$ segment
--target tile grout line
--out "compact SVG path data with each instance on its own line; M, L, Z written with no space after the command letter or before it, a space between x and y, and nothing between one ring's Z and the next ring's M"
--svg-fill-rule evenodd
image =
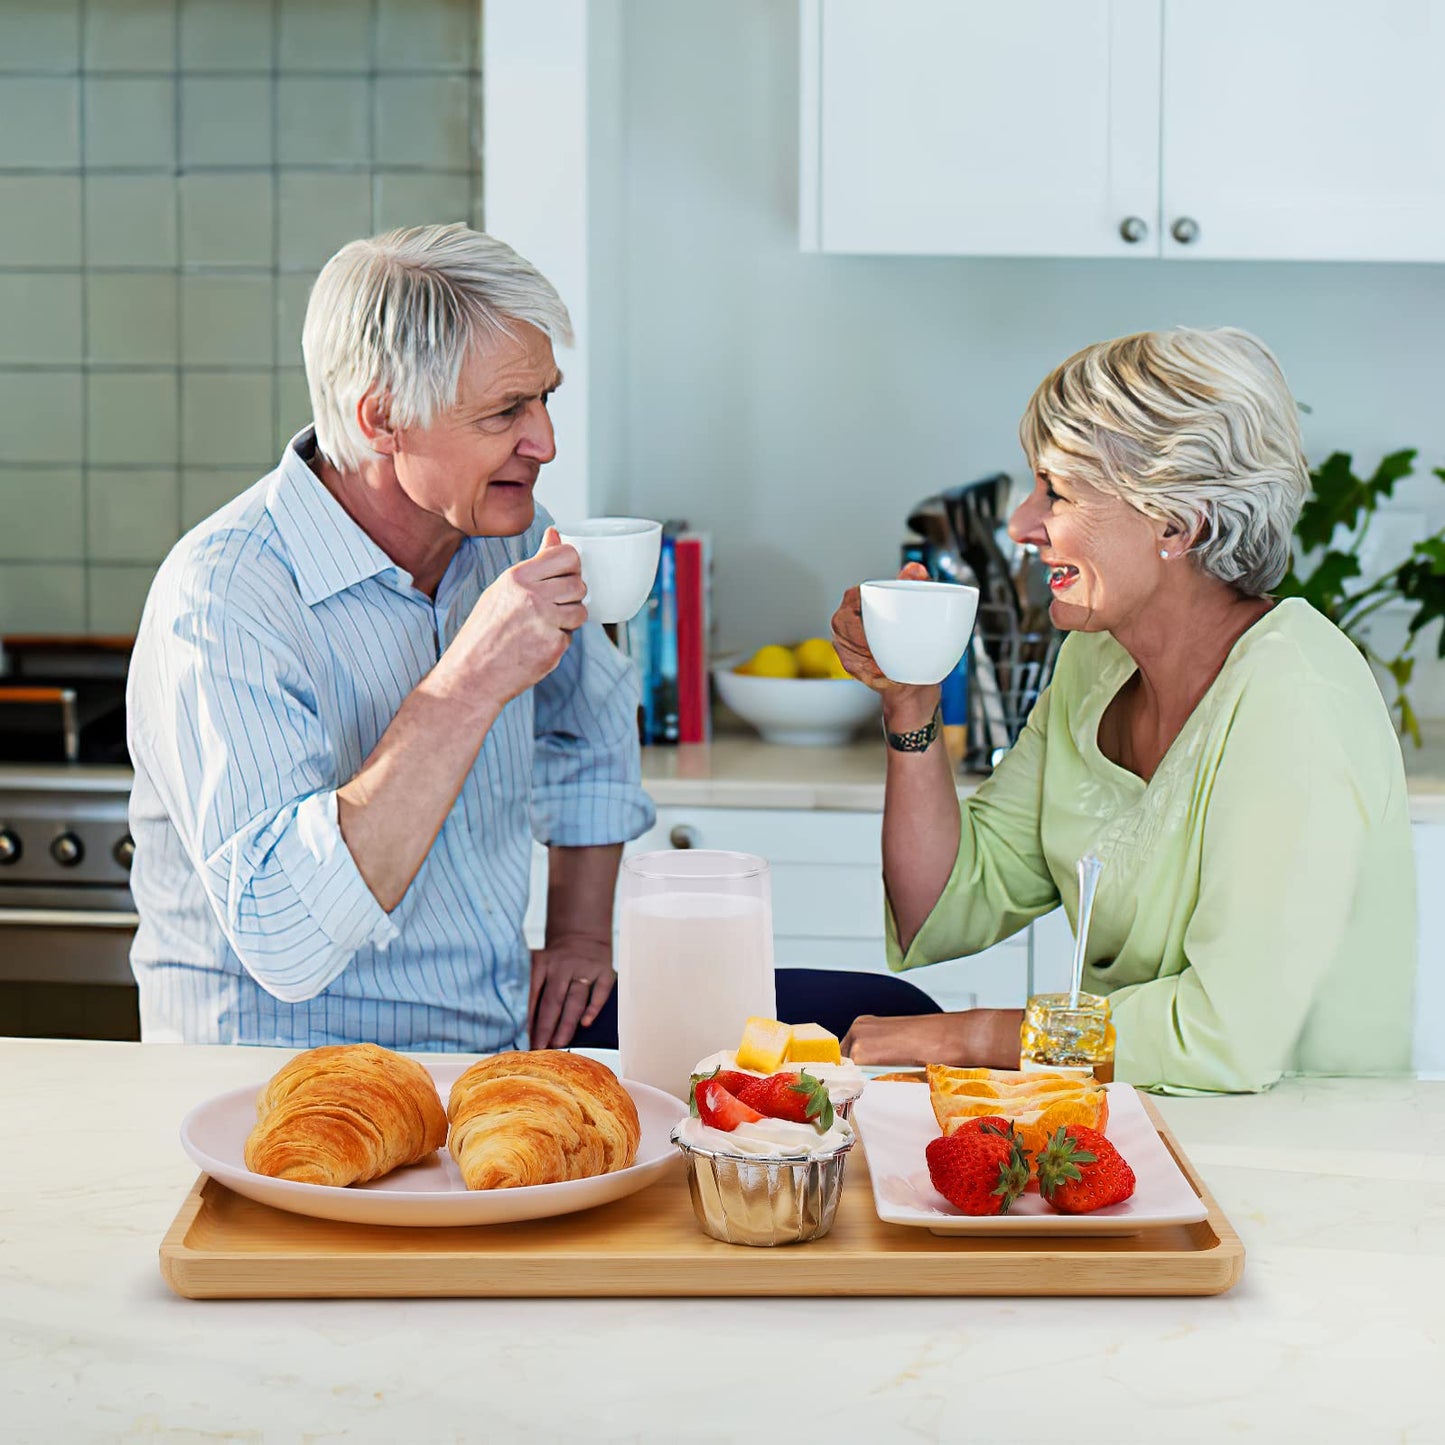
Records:
M181 71L182 39L181 4L177 3L173 14L172 41L175 72L172 77L173 95L173 134L171 179L173 199L174 265L172 269L176 293L175 353L176 357L175 395L176 416L174 525L176 538L183 534L185 516L183 452L184 380L183 372L185 323L187 298L183 282L185 274L182 266L184 238L182 215L182 177L183 75Z
M90 344L88 260L89 254L87 186L85 176L87 127L86 84L84 47L87 28L89 0L78 0L77 50L78 74L77 89L78 136L80 168L79 198L80 249L81 265L79 279L81 368L80 375L81 526L82 631L92 631L93 584L91 567L90 500L92 466L90 424Z
M278 356L281 326L281 200L280 187L281 165L280 114L279 96L281 51L280 18L280 0L271 0L271 21L272 25L270 83L271 155L272 248L269 274L271 291L271 333L268 350L271 363L271 382L270 393L272 412L268 429L272 455L276 455L284 444L278 441L281 424L281 375Z

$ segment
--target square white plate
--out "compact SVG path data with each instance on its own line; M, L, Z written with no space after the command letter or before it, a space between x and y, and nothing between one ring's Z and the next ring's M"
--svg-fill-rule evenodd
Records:
M1197 1222L1206 1218L1207 1209L1165 1146L1132 1085L1108 1084L1109 1116L1105 1132L1136 1173L1136 1193L1123 1203L1085 1215L1066 1215L1053 1211L1035 1190L1022 1195L1003 1216L965 1216L936 1192L930 1181L925 1152L928 1143L940 1134L926 1084L873 1080L853 1106L853 1118L866 1152L877 1215L886 1222L926 1228L939 1235L1122 1235L1139 1233L1144 1228Z

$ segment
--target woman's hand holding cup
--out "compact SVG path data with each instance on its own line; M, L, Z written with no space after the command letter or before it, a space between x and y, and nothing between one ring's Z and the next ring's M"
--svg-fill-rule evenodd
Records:
M880 694L886 723L891 731L903 731L925 725L939 702L940 686L898 683L888 678L879 666L869 646L863 624L860 586L847 589L832 619L833 642L843 667L853 677ZM910 561L898 572L899 581L928 581L928 573L920 563ZM917 721L907 721L916 715Z

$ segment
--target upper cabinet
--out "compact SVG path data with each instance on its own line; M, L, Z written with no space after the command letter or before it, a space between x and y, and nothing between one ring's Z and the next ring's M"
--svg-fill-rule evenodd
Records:
M1445 97L1438 80L1445 49L1445 0L1376 0L1370 5L1302 0L1037 0L1024 6L961 0L801 0L801 238L804 249L855 253L1164 257L1168 258L1445 261Z

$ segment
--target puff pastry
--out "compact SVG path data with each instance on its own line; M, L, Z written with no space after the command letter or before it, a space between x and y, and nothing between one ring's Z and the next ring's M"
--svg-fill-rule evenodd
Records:
M446 1109L451 1128L447 1145L469 1190L519 1187L581 1179L629 1167L634 1162L641 1132L635 1104L609 1068L581 1056L555 1049L505 1053L473 1063L453 1084Z
M257 1101L258 1122L245 1143L244 1160L253 1172L299 1182L341 1187L378 1178L397 1168L419 1162L445 1144L447 1121L435 1084L426 1069L410 1058L373 1044L321 1046L297 1055L280 1069L261 1092Z

